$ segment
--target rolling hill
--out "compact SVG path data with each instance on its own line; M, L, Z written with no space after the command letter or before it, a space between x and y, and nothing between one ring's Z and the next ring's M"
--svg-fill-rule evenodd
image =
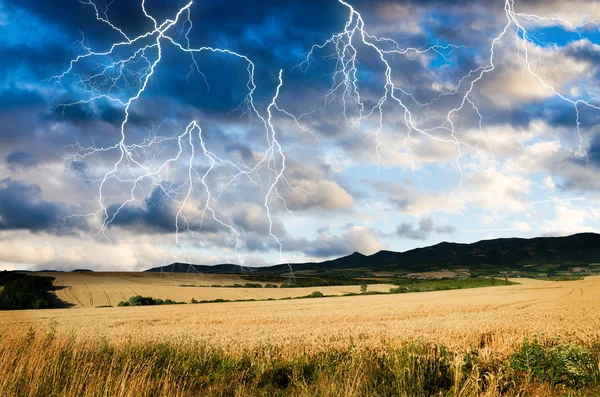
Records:
M337 259L320 262L281 264L267 267L253 268L245 268L232 264L221 264L212 266L176 263L166 266L149 269L148 272L165 272L238 273L244 272L260 275L282 275L290 272L290 265L295 273L356 276L374 275L383 273L399 275L420 272L429 272L439 270L467 270L470 276L504 274L516 276L550 276L577 273L582 275L600 273L600 234L592 233L581 233L564 237L541 237L528 239L516 238L506 238L487 240L467 244L443 242L429 247L419 248L403 252L381 251L369 256L357 252Z

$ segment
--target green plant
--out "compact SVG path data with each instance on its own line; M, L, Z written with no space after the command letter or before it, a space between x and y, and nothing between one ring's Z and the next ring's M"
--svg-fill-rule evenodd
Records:
M516 371L526 374L529 378L541 381L548 381L554 384L564 383L570 386L577 387L588 384L600 382L600 371L598 365L598 356L591 353L579 346L570 343L551 347L543 346L535 338L532 343L526 339L519 350L510 355L509 360L511 367Z
M166 300L159 299L155 299L151 297L146 297L139 295L130 297L128 301L123 301L119 302L117 306L144 306L167 305L182 304L185 302L177 302L170 299L164 299Z
M49 277L33 276L19 273L7 272L2 272L0 275L0 285L4 286L0 293L0 310L44 309L53 307L54 299L50 292L53 288L52 282L53 278Z

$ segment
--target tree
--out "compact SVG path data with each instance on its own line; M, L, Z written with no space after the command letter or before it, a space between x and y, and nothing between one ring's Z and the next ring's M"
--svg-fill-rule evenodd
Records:
M361 293L364 294L367 292L368 286L367 284L362 284L360 287Z

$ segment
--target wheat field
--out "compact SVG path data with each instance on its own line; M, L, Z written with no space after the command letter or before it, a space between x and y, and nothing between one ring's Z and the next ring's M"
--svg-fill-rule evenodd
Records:
M58 288L55 292L59 299L77 308L83 308L103 306L115 306L121 301L126 301L132 296L139 295L184 302L190 302L192 298L199 300L210 300L221 299L230 300L259 299L279 299L288 297L292 298L307 295L316 288L230 288L224 287L211 289L211 285L226 286L236 284L244 284L249 282L238 275L229 274L161 273L112 272L45 272L33 274L41 276L49 276L54 278L53 285ZM327 295L340 295L360 292L360 286L334 286L332 287L319 287L320 291ZM368 288L373 291L386 292L394 285L382 284L374 284Z
M83 308L1 312L0 333L23 333L30 329L45 329L52 325L58 331L71 333L80 338L107 338L111 340L123 340L133 338L137 340L173 340L185 338L208 342L212 345L230 347L245 347L266 343L296 347L346 344L351 337L354 342L371 345L390 340L407 340L417 338L450 346L465 347L478 342L482 337L503 339L508 348L526 335L543 334L547 337L560 337L578 340L600 339L600 277L589 277L579 281L545 281L517 278L518 285L491 287L472 289L388 295L333 297L319 299L218 303L211 304L141 307ZM153 285L137 287L130 292L145 293L151 296L184 299L183 295L168 295L169 288L199 299L199 293L239 293L256 298L272 291L268 289L253 289L199 288ZM315 288L273 289L273 293L304 295ZM324 292L352 290L358 286L318 287Z
M515 285L459 290L383 295L365 295L314 299L217 303L164 306L59 309L0 312L0 388L6 396L271 396L546 396L595 396L600 394L600 277L589 277L580 281L547 281L519 279ZM150 276L134 282L110 276L104 276L102 288L129 288L122 285L140 284L167 293L167 288L219 292L223 288L181 288L179 279L163 280ZM266 289L256 289L247 293L264 293Z

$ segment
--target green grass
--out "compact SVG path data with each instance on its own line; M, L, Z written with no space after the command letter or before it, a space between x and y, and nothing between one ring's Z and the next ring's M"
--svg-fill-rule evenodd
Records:
M546 278L547 280L552 281L574 281L583 280L584 278L583 276L567 275L563 275L559 276L550 276Z
M394 281L394 284L399 286L398 287L390 289L390 293L422 292L472 288L509 285L516 284L504 278L497 278L492 277L488 278L476 278L454 279L423 280L413 279L401 279Z
M317 276L301 276L293 277L266 275L250 275L248 276L242 276L243 279L251 281L269 283L272 287L276 283L281 284L279 288L295 288L312 287L333 286L356 285L360 285L365 283L365 279L347 277L343 275L339 276L331 276L327 277ZM371 284L389 283L394 279L388 278L382 278L378 279L368 280Z

